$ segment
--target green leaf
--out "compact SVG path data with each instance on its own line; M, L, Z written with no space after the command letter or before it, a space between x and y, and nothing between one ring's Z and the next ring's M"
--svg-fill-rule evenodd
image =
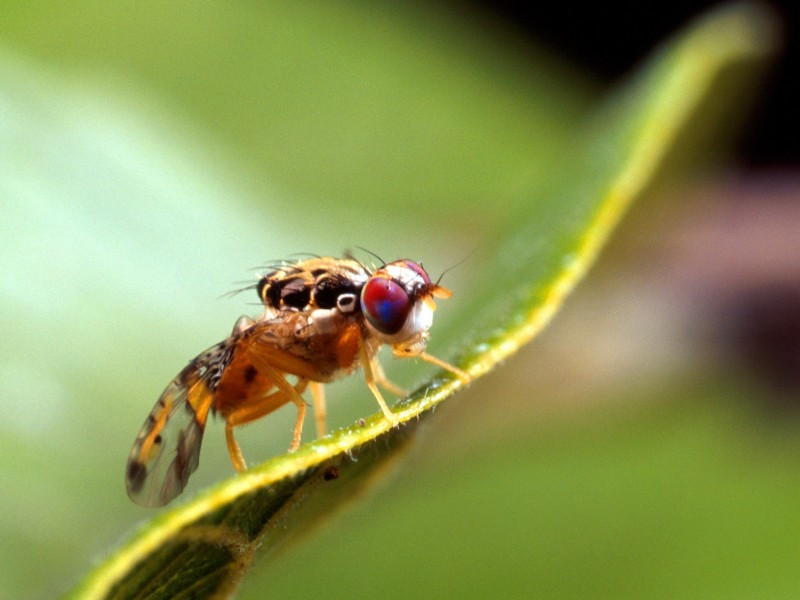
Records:
M772 24L767 15L748 5L737 5L711 14L660 50L633 80L611 97L589 122L578 123L559 158L567 166L555 172L553 180L535 190L531 188L520 227L498 245L497 253L484 253L475 259L485 265L483 282L491 281L463 303L459 322L484 324L461 349L455 362L478 379L534 337L550 320L593 261L629 205L651 187L689 126L709 101L716 106L731 99L710 96L715 85L733 67L753 64L772 52ZM403 426L392 430L380 413L302 446L296 453L276 457L244 474L225 481L153 519L95 569L71 595L75 598L128 598L141 597L194 598L234 592L258 550L269 555L304 532L333 506L356 496L370 480L379 477L392 462L399 459L418 428L444 400L448 400L465 385L446 373L440 373L393 408ZM694 146L705 140L692 139Z
M252 296L219 297L254 280L248 268L302 251L336 255L358 244L387 256L423 259L433 274L461 260L475 242L497 230L506 218L505 208L521 205L528 179L543 176L547 153L586 103L586 85L505 31L453 17L453 9L409 4L387 10L371 3L206 2L200 11L196 2L64 3L35 0L4 4L0 67L0 200L4 219L0 241L0 382L4 391L4 418L0 424L0 468L5 484L0 505L0 589L11 597L50 596L65 588L134 523L152 514L128 501L121 477L131 441L164 386L197 351L226 337L236 316L260 310ZM286 450L289 409L244 430L239 437L248 460L258 461ZM183 499L232 473L218 422L209 424L201 462ZM358 377L332 385L329 424L334 427L372 412L374 404ZM388 374L402 385L432 368L406 361ZM451 314L441 309L431 351L449 347L446 331ZM469 261L445 279L465 299L459 279L473 270ZM478 199L485 209L482 220L455 218Z

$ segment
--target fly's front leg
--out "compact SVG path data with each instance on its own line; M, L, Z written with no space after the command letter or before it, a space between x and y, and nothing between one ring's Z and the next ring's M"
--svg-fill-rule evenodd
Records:
M467 372L453 365L426 352L422 352L418 356L425 361L437 366L454 374L465 384L470 382L472 378Z
M361 363L364 370L365 378L366 383L370 390L373 394L386 418L390 421L393 427L399 426L399 422L395 414L389 408L376 384L376 378L372 366L372 361L368 355L362 340L359 340L359 351Z
M401 398L405 398L408 394L406 390L395 384L386 377L381 364L376 355L372 358L371 363L373 376L377 384L393 394Z

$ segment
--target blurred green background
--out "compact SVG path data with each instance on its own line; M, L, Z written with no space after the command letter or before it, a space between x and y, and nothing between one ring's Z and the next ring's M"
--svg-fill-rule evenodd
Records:
M493 17L447 4L147 2L94 3L6 2L0 32L0 327L0 376L5 408L0 425L0 595L11 598L46 597L67 589L150 512L133 505L124 493L123 470L130 444L162 389L190 358L226 335L240 313L257 314L254 294L223 295L255 280L258 265L299 252L334 254L361 245L386 257L417 257L435 274L464 261L445 276L455 295L439 310L430 351L445 356L469 331L447 315L491 284L492 267L480 258L524 212L531 190L557 171L560 146L602 96L606 86ZM800 494L800 451L791 322L774 326L787 351L774 357L768 331L776 308L760 291L779 284L783 306L791 305L798 250L795 173L753 175L727 172L693 182L636 208L596 270L550 329L528 349L454 399L426 426L409 459L373 494L292 550L259 559L241 597L411 597L796 597L800 590L800 519L794 509ZM286 449L293 416L289 411L247 428L240 440L251 463ZM357 376L330 390L330 424L345 424L376 409ZM210 425L189 494L231 473L220 426ZM391 377L408 386L423 378L425 367L387 363Z

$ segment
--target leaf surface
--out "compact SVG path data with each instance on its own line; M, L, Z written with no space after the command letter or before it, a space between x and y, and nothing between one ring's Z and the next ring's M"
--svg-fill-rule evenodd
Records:
M771 22L764 14L744 4L712 13L663 48L585 123L578 123L552 179L531 192L517 228L497 245L497 250L475 259L490 267L492 284L463 303L460 323L486 323L471 333L453 361L477 379L522 347L548 323L592 263L629 205L653 185L675 146L706 103L723 103L731 99L709 97L720 77L732 66L754 64L771 52ZM196 598L232 594L249 567L257 549L268 555L304 532L335 505L353 497L402 455L420 422L426 420L440 403L450 400L465 384L441 372L393 408L403 426L393 430L379 413L303 446L295 453L276 457L242 475L226 480L187 502L157 516L97 567L73 593L72 598Z

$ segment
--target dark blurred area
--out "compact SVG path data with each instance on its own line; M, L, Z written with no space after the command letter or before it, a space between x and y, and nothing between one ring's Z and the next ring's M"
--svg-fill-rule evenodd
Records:
M800 287L796 284L772 282L768 285L754 288L740 295L735 299L732 317L741 324L735 332L739 338L731 340L740 347L743 360L759 376L772 387L772 393L769 397L777 408L789 408L795 410L799 409L797 393L800 388Z
M457 4L486 13L540 42L553 51L601 78L612 82L630 72L656 45L703 12L722 3L680 1L657 3L625 2L603 2L591 4L564 2L539 3L504 1L454 0ZM766 3L779 15L784 24L784 51L773 72L768 75L765 88L741 134L738 156L748 166L781 165L796 165L800 156L797 108L800 104L800 88L797 84L797 75L800 71L800 46L798 40L800 16L800 2L783 1Z
M760 386L762 394L756 394L781 418L787 416L787 408L800 417L800 245L800 174L783 169L764 169L757 173L731 174L697 190L680 224L667 233L660 271L671 273L673 287L685 295L688 318L686 329L712 352L715 361L735 377L746 374Z
M731 373L745 374L761 388L758 401L784 418L787 410L800 415L800 218L799 135L797 112L800 101L800 85L796 84L800 66L800 2L767 2L783 23L783 51L764 78L763 87L754 100L737 138L731 156L736 170L717 175L689 195L694 197L679 222L644 223L651 244L662 238L671 249L653 267L656 272L672 271L675 284L689 297L683 326L696 345L711 351L714 363ZM610 2L577 5L572 3L482 2L475 0L460 3L465 9L481 12L514 29L611 85L628 74L661 42L707 10L722 3L677 1L666 3Z

